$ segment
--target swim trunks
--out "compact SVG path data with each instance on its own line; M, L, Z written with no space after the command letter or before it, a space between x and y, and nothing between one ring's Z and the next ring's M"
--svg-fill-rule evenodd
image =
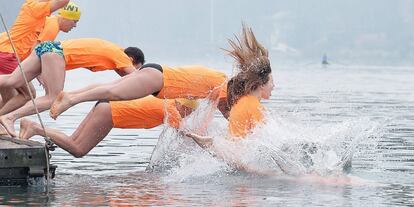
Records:
M59 41L47 41L37 45L35 48L36 55L37 55L40 59L42 55L49 52L57 54L63 57L63 50Z
M18 64L16 56L12 53L2 52L0 52L0 74L10 74L14 71Z

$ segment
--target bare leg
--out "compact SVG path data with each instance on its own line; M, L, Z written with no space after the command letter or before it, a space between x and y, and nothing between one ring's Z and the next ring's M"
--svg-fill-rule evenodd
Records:
M15 96L18 95L18 91L13 88L0 88L0 96L1 94L0 103L0 107L2 107L10 100Z
M99 87L106 85L103 83L95 83L97 84L92 84L77 90L65 92L65 93L72 94L84 93L83 92ZM118 79L112 82L113 84L116 83L120 82L123 79L119 78L121 79Z
M92 149L101 141L106 137L113 127L111 109L109 103L100 103L92 109L76 130L71 136L68 136L63 133L59 131L54 129L46 128L46 132L50 139L57 145L71 154L75 157L81 157L85 155ZM23 119L21 122L21 126L20 137L24 139L28 139L35 135L45 136L43 130L39 124Z
M26 86L24 86L19 88L18 87L17 91L14 89L8 89L15 93L15 95L6 102L2 108L0 108L0 115L3 115L15 110L21 107L29 101L30 101L30 96ZM36 96L36 92L34 87L32 83L30 81L29 86L29 87L34 97Z
M83 90L83 92L77 93L69 93L61 92L53 104L50 111L51 117L55 119L62 113L72 106L82 102L104 100L114 101L129 100L141 98L161 90L163 85L163 76L161 72L157 70L149 68L147 68L137 71L135 71L127 76L122 77L120 80L107 84L103 84L88 90Z
M63 57L53 53L47 53L42 56L42 71L49 75L43 77L46 91L46 95L35 99L34 101L40 113L50 108L51 105L58 94L62 91L64 86L65 72L64 68L65 64ZM15 137L16 133L14 129L14 122L18 119L25 116L31 115L37 113L32 103L29 102L20 108L10 113L0 117L0 122L11 136Z
M1 97L0 98L0 111L1 111L4 104L5 103L12 98L14 98L12 97L18 94L18 93L15 89L7 88L2 89L4 90L0 90ZM0 135L8 135L7 131L3 128L5 127L0 126Z
M98 83L96 84L92 84L87 86L83 88L72 91L69 91L65 93L70 93L70 94L74 93L75 94L84 92L92 89L96 87L102 86L104 84L100 84Z

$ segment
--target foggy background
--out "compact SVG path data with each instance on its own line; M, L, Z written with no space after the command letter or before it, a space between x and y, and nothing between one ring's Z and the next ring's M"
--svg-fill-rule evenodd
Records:
M149 62L188 64L201 64L205 62L232 62L220 48L227 48L227 39L240 32L242 19L252 27L257 37L269 50L273 64L288 65L304 65L312 63L319 64L322 56L325 52L333 63L344 64L414 66L414 3L410 0L340 0L311 0L307 1L257 0L179 0L175 1L161 0L142 1L136 0L74 0L82 8L82 16L78 26L68 34L60 34L58 39L93 37L103 38L114 42L122 46L137 46L143 49ZM23 0L0 0L0 10L10 26L15 18Z

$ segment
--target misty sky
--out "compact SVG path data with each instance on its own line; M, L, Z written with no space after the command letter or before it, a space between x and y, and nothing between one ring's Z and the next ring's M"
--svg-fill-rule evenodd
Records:
M324 52L334 62L347 64L388 65L414 65L414 3L410 0L340 0L313 0L303 1L293 0L289 1L275 0L185 0L170 1L166 0L74 0L81 7L83 14L77 28L69 34L60 35L59 39L87 37L98 37L113 41L123 46L135 45L143 49L149 61L171 61L187 63L216 60L221 61L228 59L220 48L227 47L227 39L240 31L242 19L249 24L255 32L258 39L269 49L273 63L286 64L296 64L319 63ZM0 0L0 9L10 26L13 21L23 0Z

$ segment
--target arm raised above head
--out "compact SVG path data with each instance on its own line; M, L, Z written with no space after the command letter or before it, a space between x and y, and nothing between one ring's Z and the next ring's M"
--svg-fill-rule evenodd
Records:
M65 6L69 3L69 0L52 0L51 5L51 13Z

